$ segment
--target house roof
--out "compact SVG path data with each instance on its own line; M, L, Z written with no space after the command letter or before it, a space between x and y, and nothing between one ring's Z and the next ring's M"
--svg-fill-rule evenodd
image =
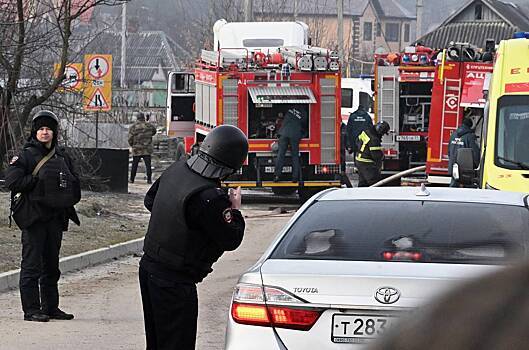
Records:
M344 0L343 10L344 16L361 17L370 1L373 6L381 17L401 18L408 18L412 19L416 16L408 11L395 0L348 0ZM298 15L318 15L337 16L337 4L335 0L315 0L313 1L298 1ZM253 4L253 9L255 14L266 13L273 13L292 14L294 9L294 0L282 0L278 6L270 6L270 0L256 0Z
M508 1L498 0L478 0L481 2L491 9L508 24L521 30L529 30L529 5L526 0L514 0ZM469 0L459 9L447 18L444 21L440 26L448 24L456 17L470 6L474 4L477 0Z
M126 60L126 79L129 84L139 84L145 81L151 80L154 74L161 68L166 73L171 70L177 70L182 64L177 61L174 54L164 33L160 31L146 31L148 32L127 33ZM121 63L121 33L108 31L104 32L91 42L83 52L90 53L111 54L113 57L113 82L119 87Z
M424 45L434 48L445 48L451 42L467 42L479 47L484 47L486 39L494 39L498 44L500 40L511 38L513 33L515 32L515 28L504 22L500 21L475 21L473 22L456 22L443 25L431 32L418 39Z

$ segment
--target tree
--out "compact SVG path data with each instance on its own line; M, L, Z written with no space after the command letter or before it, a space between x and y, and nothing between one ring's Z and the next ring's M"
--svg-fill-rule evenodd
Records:
M23 141L23 131L32 112L35 108L44 104L53 96L65 78L65 67L79 46L86 41L86 36L74 34L74 29L88 17L97 6L119 4L129 0L0 0L0 164L0 169L4 168L7 152L19 147ZM59 67L54 71L54 63Z

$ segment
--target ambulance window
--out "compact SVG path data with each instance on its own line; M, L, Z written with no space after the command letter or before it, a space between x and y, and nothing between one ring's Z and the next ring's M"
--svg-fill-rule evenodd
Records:
M509 169L529 169L529 152L526 151L529 149L529 137L526 136L529 134L529 96L518 95L520 96L504 96L499 99L498 108L496 143L496 154L495 165Z
M352 108L353 104L353 90L348 88L342 88L341 90L342 98L341 107L344 108Z
M244 39L243 42L243 46L246 47L278 47L283 46L285 40L281 39L275 39L269 38L271 39L262 38L264 39L257 38L255 39Z

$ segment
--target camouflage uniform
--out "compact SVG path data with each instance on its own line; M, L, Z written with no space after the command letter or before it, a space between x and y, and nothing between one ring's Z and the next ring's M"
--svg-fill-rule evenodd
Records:
M128 142L132 149L133 159L131 169L130 183L133 183L136 175L138 164L142 157L146 167L147 183L152 183L151 178L152 174L151 167L151 155L153 151L152 141L152 137L156 134L156 130L155 126L145 121L143 117L142 117L130 127L128 135Z

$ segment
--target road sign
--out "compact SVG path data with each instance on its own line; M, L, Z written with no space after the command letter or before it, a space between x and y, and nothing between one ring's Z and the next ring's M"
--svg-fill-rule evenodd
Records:
M84 74L86 80L84 92L84 98L83 107L85 111L108 111L111 109L112 89L112 55L104 55L96 54L94 55L85 55L84 64L85 69Z
M81 91L83 87L82 80L82 63L71 63L66 65L64 73L65 78L60 85L59 91L73 91L77 92ZM60 64L55 64L55 75L56 77L59 73Z
M95 111L102 110L106 110L110 107L109 106L102 91L100 89L96 89L94 93L88 98L88 103L85 108L89 110L93 110Z

